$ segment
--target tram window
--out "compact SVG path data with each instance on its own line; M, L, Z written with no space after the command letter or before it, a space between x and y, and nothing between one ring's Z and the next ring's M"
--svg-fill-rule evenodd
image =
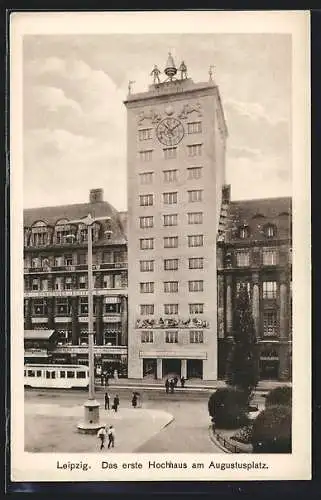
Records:
M37 377L41 377L42 375L42 371L41 370L37 370L36 375Z
M65 378L66 376L66 372L64 371L60 371L60 378Z
M24 372L24 376L26 376L27 371L25 369Z
M51 372L50 371L46 371L46 379L50 379L50 374Z
M56 378L56 372L52 371L54 372L51 372L51 378L54 379Z
M28 376L30 377L34 377L35 375L35 374L34 370L28 370Z
M75 373L72 371L67 371L67 378L74 378L75 377Z
M84 371L79 371L76 376L78 379L82 378L86 378L86 372Z

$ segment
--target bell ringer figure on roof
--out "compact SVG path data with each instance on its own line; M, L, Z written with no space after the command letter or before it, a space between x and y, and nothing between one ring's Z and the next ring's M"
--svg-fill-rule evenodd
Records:
M187 79L187 67L184 61L182 61L180 65L179 70L181 73L181 79Z
M153 76L153 82L154 84L158 83L162 83L160 81L159 75L161 74L161 72L157 66L158 65L154 65L154 67L150 75L151 76Z

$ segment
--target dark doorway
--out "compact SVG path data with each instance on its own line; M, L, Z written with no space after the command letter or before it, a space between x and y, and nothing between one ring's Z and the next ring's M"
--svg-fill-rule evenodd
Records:
M201 360L195 360L191 359L193 360L187 360L187 378L198 378L202 379L203 377L203 361Z
M156 359L143 359L143 377L151 378L155 378L156 380L157 370L157 363Z
M278 379L279 367L279 361L277 360L261 360L260 363L260 378L264 380L276 380Z
M163 359L162 363L162 367L163 377L170 375L176 375L180 378L181 372L181 360L179 359Z

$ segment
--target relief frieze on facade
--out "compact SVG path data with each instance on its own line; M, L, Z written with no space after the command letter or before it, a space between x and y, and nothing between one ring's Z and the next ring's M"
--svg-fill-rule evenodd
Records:
M154 319L155 318L149 319L141 318L136 321L136 329L161 328L159 329L166 328L209 328L209 322L205 320L195 317L191 318L185 319L178 318L174 318L162 319L164 318Z
M182 110L178 115L179 118L182 119L187 119L191 113L196 113L198 117L202 117L201 104L199 103L192 104L190 103L184 105Z
M138 125L141 126L145 120L149 121L153 124L156 124L160 122L162 118L162 117L159 112L158 113L155 109L151 109L149 110L140 112L138 116Z

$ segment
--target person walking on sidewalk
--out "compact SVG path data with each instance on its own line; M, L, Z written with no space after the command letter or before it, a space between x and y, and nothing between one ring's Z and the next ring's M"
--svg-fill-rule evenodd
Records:
M105 394L105 410L110 409L110 397L107 391Z
M118 412L118 407L120 403L120 401L118 396L116 393L116 397L115 395L113 403L113 408L116 414L117 410Z
M114 448L115 440L115 430L113 426L111 425L108 430L108 450L110 447Z
M174 393L175 383L173 379L171 379L170 382L170 392L173 393Z
M165 382L165 388L167 395L169 392L170 383L168 379L168 377Z
M185 385L185 381L186 381L183 375L181 378L181 386L183 389Z
M100 441L100 449L101 451L104 447L105 442L106 438L106 432L105 427L101 427L98 431L97 436Z
M137 406L137 394L138 393L134 392L132 398L132 404L133 408L136 408Z

